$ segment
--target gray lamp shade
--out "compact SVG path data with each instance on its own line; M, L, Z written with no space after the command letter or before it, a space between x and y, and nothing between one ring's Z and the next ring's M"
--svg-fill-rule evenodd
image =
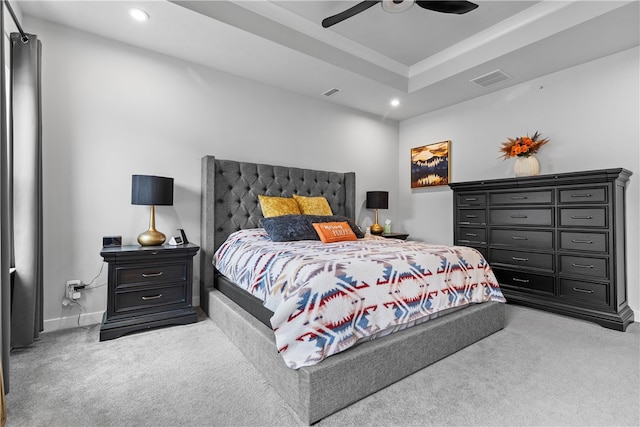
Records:
M131 204L136 205L173 205L173 178L143 175L132 175L131 198Z
M384 191L371 191L366 193L366 209L388 209L388 192Z

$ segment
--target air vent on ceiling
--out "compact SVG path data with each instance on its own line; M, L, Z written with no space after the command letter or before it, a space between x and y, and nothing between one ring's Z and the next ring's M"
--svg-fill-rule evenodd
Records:
M341 89L336 88L332 88L332 89L325 91L327 92L322 93L322 95L329 97L341 91Z
M511 78L512 77L503 72L499 70L496 70L491 72L470 80L472 82L482 87L487 87L497 83Z

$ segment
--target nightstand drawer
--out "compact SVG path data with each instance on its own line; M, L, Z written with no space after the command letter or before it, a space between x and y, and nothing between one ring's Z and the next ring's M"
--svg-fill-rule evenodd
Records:
M472 243L486 243L486 228L459 227L458 238L457 244L462 245Z
M603 258L584 257L566 256L559 256L559 274L569 274L594 277L608 279L609 275L607 265L607 259Z
M570 232L566 232L560 232L560 249L567 250L575 250L607 253L607 233L590 233Z
M553 231L514 230L512 229L492 229L490 233L490 240L492 245L494 245L541 249L554 249L553 236Z
M184 261L173 262L160 264L149 264L145 266L127 267L129 266L118 266L116 269L116 282L118 288L124 287L128 287L127 285L153 282L154 283L165 283L169 282L182 281L186 280L187 274L187 263Z
M582 302L608 304L608 295L609 285L607 284L594 283L563 279L562 279L560 281L560 295L561 297L570 299L575 302Z
M605 203L607 200L607 187L595 187L593 188L585 188L561 190L559 192L559 203Z
M555 279L551 276L546 276L498 268L492 268L501 287L505 287L507 289L512 288L519 291L553 295L555 294Z
M533 204L550 204L553 200L553 192L550 190L546 190L542 191L522 191L514 192L496 193L490 194L490 204L494 205Z
M156 287L133 291L121 292L116 292L115 297L115 314L141 309L148 310L158 306L164 308L165 306L185 303L186 289L185 284L179 284L179 285Z
M607 227L606 214L606 209L604 208L589 208L585 209L571 208L560 208L560 218L559 222L561 227L567 226L580 227Z
M457 213L458 217L457 219L459 224L486 224L486 211L483 209L460 209Z
M490 254L489 261L491 264L498 263L514 266L541 269L546 270L549 272L554 272L553 263L554 256L551 254L544 254L529 252L523 252L500 249L491 249Z
M489 217L491 225L519 225L542 226L553 226L553 209L549 208L543 209L491 209Z

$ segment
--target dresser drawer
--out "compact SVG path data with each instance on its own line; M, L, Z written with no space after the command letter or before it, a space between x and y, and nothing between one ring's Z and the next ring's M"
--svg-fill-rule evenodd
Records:
M473 243L486 243L486 228L459 227L458 232L458 244Z
M186 287L184 283L170 286L154 287L144 289L121 292L116 292L114 312L117 314L127 312L134 310L151 310L155 307L165 309L169 305L174 305L181 304L186 302Z
M516 192L494 193L490 194L489 200L491 205L499 205L530 204L551 204L553 201L553 194L552 190L545 190L543 191L520 191Z
M609 284L594 283L564 279L560 279L560 296L571 300L571 302L583 302L600 304L604 304L608 305L608 296Z
M608 279L609 277L608 266L607 259L603 258L587 257L580 257L564 255L559 256L559 274L570 274Z
M482 192L478 194L461 194L457 195L457 202L458 206L481 205L486 205L486 196Z
M500 285L506 289L515 289L519 291L543 294L554 295L555 293L555 279L551 276L546 276L499 268L492 268Z
M551 254L544 254L528 252L524 252L502 249L490 249L489 261L492 266L495 263L505 264L513 266L532 268L547 270L552 273L554 270L553 265L554 256Z
M559 222L561 227L607 227L606 212L606 208L602 207L603 208L560 208L560 218Z
M461 209L457 211L457 222L460 224L486 224L486 211L483 209Z
M489 221L491 225L519 225L542 226L553 226L553 208L541 208L539 209L491 209L489 215Z
M572 232L560 231L560 249L565 250L577 250L582 251L607 253L607 233L590 233Z
M553 235L553 231L516 230L510 229L492 229L490 232L490 241L492 245L519 247L541 249L554 249Z
M116 274L116 283L118 288L133 284L150 283L148 282L158 283L162 283L180 281L186 280L187 274L187 263L183 260L176 262L172 262L164 264L151 264L140 266L131 267L123 266L117 266L115 270Z
M592 188L564 189L559 191L559 203L607 203L607 187L594 187Z

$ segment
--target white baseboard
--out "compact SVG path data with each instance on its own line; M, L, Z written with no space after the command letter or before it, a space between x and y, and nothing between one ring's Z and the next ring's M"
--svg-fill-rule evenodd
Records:
M51 332L59 330L73 328L89 326L101 323L104 311L88 313L77 313L55 319L49 319L44 321L44 332Z

